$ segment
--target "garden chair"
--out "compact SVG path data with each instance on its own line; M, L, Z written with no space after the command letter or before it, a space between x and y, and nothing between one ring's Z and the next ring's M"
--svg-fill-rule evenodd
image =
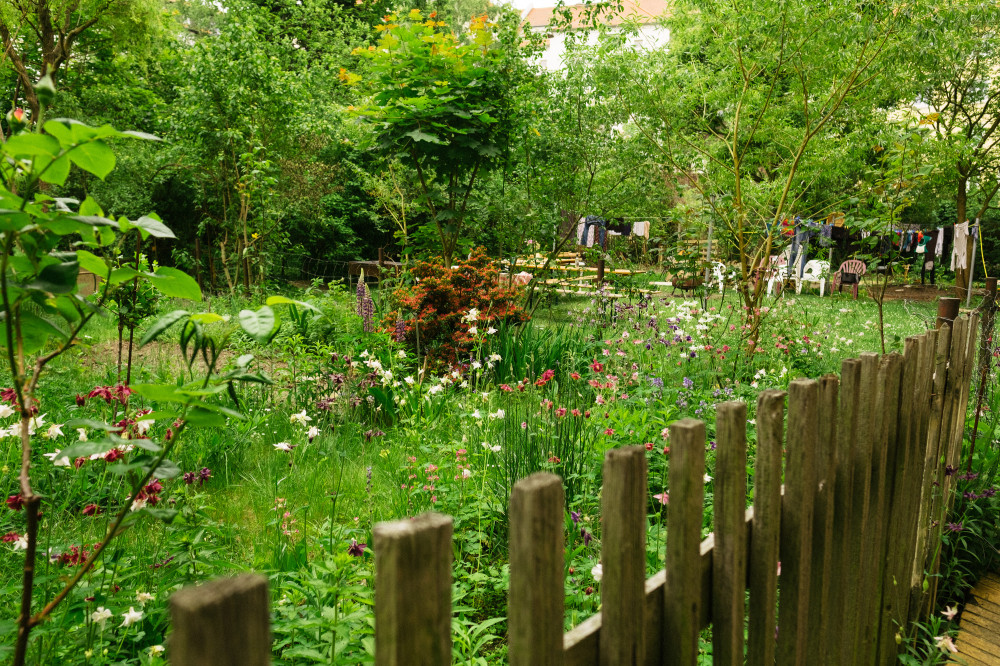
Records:
M722 294L724 290L724 285L727 269L724 263L716 261L717 262L712 262L711 269L713 280L713 282L717 283L719 289L719 293Z
M818 284L820 298L824 295L826 276L828 274L830 266L829 262L820 260L811 260L806 263L801 277L793 276L792 278L796 286L796 293L801 294L803 282L814 284Z
M850 259L843 262L838 270L833 276L831 286L831 291L835 288L842 293L842 287L846 284L852 285L853 298L857 300L860 283L862 278L866 273L867 268L865 263L858 259Z
M777 284L777 291L780 293L783 287L786 274L787 263L788 259L783 255L775 255L770 257L768 266L765 270L764 276L767 280L767 286L766 295L769 297L775 284Z

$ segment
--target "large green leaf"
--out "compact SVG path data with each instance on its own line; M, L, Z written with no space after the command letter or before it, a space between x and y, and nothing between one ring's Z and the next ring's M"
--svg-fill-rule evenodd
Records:
M251 338L261 344L267 344L277 329L277 320L273 311L269 306L265 305L260 307L257 311L245 310L241 310L239 314L239 321L242 328Z
M49 264L42 269L31 287L57 294L71 293L76 287L80 264L75 261L71 262L61 262Z
M14 157L32 157L45 156L52 158L60 153L60 143L54 138L43 134L23 133L10 137L4 146L3 152Z
M116 159L114 153L109 146L102 141L93 140L77 146L68 153L70 160L83 170L93 174L102 180L114 169Z
M172 267L158 267L154 273L147 275L154 287L168 297L186 299L196 301L202 301L202 294L197 282L184 272Z
M143 216L138 219L133 221L128 221L128 225L132 228L138 228L142 234L143 238L151 236L159 238L176 238L173 232L159 220L150 216ZM125 225L121 225L124 231Z
M110 273L109 265L104 260L88 251L84 250L77 250L77 260L82 268L106 280Z
M164 332L176 323L184 319L191 314L185 310L175 310L164 315L157 320L146 332L143 336L140 342L140 346L144 346Z

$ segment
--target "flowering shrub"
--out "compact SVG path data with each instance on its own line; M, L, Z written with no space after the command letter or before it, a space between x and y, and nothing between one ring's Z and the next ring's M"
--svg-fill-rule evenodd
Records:
M504 287L499 279L499 270L481 247L454 269L430 262L421 262L411 272L417 283L396 289L393 295L399 306L384 319L384 326L400 340L415 350L418 346L431 359L452 365L468 358L476 344L502 324L519 324L529 319L519 302L519 290L515 287Z

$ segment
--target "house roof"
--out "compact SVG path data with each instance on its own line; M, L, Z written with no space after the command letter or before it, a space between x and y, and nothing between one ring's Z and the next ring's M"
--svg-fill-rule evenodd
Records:
M587 5L581 4L563 6L562 11L568 10L572 18L572 28L580 28L587 22L587 11L594 11L599 8L607 8L607 13L603 12L600 20L608 25L619 25L628 20L635 18L641 23L650 23L665 14L667 10L667 0L622 0L623 11L619 13L610 14L612 5L607 2L595 2ZM533 28L543 28L548 26L556 12L556 7L537 7L528 11L525 17L525 22Z

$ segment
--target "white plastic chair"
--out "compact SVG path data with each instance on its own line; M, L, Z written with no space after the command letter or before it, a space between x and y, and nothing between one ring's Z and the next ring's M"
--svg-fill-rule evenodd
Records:
M830 266L829 262L820 260L811 260L806 263L801 277L792 276L792 280L796 283L796 293L801 295L802 286L803 282L819 285L819 294L821 298L824 294L826 276L829 272Z
M712 262L711 269L713 280L718 286L720 295L723 293L727 269L725 264L721 262Z
M773 287L776 283L780 292L785 279L788 257L784 255L777 255L769 257L769 264L767 270L767 288L766 295L770 298Z

